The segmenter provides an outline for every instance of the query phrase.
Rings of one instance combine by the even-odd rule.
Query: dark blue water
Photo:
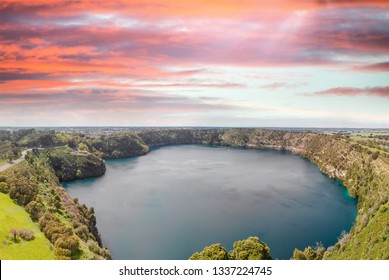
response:
[[[148,155],[140,157],[107,161],[107,173],[99,178],[80,180],[64,184],[73,197],[78,197],[80,202],[95,208],[98,226],[104,245],[108,247],[115,259],[187,259],[194,253],[213,243],[222,243],[229,251],[234,241],[244,239],[250,236],[258,236],[270,246],[273,258],[288,259],[292,256],[294,248],[302,248],[320,241],[326,246],[333,245],[343,229],[347,231],[351,228],[357,212],[357,201],[349,196],[340,182],[330,179],[319,171],[317,167],[307,160],[287,152],[267,150],[254,150],[194,145],[164,147],[151,151]]]

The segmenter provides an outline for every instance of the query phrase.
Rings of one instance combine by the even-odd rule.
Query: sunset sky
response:
[[[305,0],[240,0],[189,0],[70,1],[32,0],[0,0],[0,126],[197,126],[290,127],[389,127],[389,1]]]

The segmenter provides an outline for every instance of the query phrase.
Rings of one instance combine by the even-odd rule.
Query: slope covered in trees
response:
[[[94,210],[78,203],[77,199],[71,198],[64,188],[60,185],[59,181],[50,165],[46,156],[39,155],[29,155],[26,160],[10,168],[1,174],[1,178],[2,182],[0,191],[8,195],[19,205],[23,207],[29,214],[32,220],[38,224],[40,229],[51,243],[54,248],[54,254],[57,259],[102,259],[111,258],[108,250],[102,247],[101,240],[96,225],[96,219],[94,215]]]

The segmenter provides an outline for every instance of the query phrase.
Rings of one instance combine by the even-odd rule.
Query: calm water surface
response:
[[[258,236],[270,246],[272,257],[282,259],[290,259],[295,247],[302,248],[320,241],[326,246],[333,245],[342,231],[350,229],[357,213],[356,200],[349,197],[346,189],[337,181],[330,179],[319,171],[317,167],[305,159],[287,152],[267,150],[252,150],[194,145],[181,145],[164,147],[151,151],[147,156],[107,161],[107,173],[99,178],[80,180],[63,184],[73,197],[78,197],[80,202],[95,208],[98,226],[105,246],[109,248],[114,259],[186,259],[193,253],[213,243],[222,243],[229,251],[234,241],[244,239],[250,236]]]

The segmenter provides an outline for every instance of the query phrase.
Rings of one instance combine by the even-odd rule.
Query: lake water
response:
[[[342,230],[349,231],[357,214],[357,200],[349,197],[347,191],[340,182],[329,178],[320,172],[316,166],[307,160],[288,152],[268,150],[255,150],[195,145],[180,145],[164,147],[152,150],[148,155],[140,157],[107,161],[107,172],[103,177],[75,181],[63,184],[73,197],[78,197],[80,202],[95,208],[97,223],[104,245],[110,249],[114,259],[187,259],[194,253],[213,243],[221,243],[227,250],[231,249],[234,241],[245,239],[250,236],[258,236],[270,246],[273,258],[288,259],[292,256],[294,248],[302,249],[319,241],[326,246],[334,245]]]

